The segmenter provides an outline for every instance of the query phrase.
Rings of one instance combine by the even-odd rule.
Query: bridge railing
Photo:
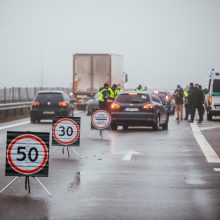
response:
[[[70,88],[62,87],[12,87],[8,88],[4,87],[5,88],[0,88],[0,103],[7,103],[24,102],[28,102],[33,100],[37,92],[43,90],[60,90],[65,91],[68,95],[71,91],[71,89]]]
[[[59,87],[45,87],[47,88],[37,87],[31,88],[25,87],[27,88],[15,87],[8,88],[4,87],[6,88],[0,88],[0,122],[7,121],[29,116],[31,104],[35,96],[38,91],[47,90],[51,91],[52,90],[58,90],[65,91],[68,95],[71,91],[71,88]]]

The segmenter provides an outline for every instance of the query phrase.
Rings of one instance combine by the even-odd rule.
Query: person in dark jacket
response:
[[[192,114],[191,121],[195,120],[194,119],[194,115],[195,117],[196,108],[198,111],[199,117],[199,121],[197,122],[201,123],[203,120],[204,108],[203,103],[204,105],[204,96],[201,86],[199,84],[195,84],[195,92],[194,107],[192,111]]]
[[[181,119],[182,121],[183,117],[183,90],[179,84],[177,87],[177,88],[174,93],[175,102],[176,108],[177,118],[176,118],[177,120]]]
[[[195,104],[195,88],[193,83],[191,81],[188,93],[188,109],[190,117],[190,118],[189,122],[193,122],[194,120],[194,115],[192,113],[194,112]]]

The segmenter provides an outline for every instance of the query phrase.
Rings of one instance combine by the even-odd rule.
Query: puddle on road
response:
[[[73,179],[74,180],[70,183],[70,187],[68,188],[72,188],[71,189],[75,187],[75,186],[79,186],[80,184],[81,179],[80,172],[79,171],[75,173]]]

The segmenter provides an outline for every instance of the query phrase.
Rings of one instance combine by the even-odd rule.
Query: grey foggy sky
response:
[[[82,53],[114,53],[124,55],[124,71],[129,74],[129,82],[126,87],[135,87],[140,83],[152,88],[175,88],[178,83],[184,86],[191,81],[202,83],[212,67],[220,70],[220,0],[0,0],[0,87],[7,86],[40,86],[43,78],[43,86],[70,86],[72,79],[72,56],[73,52]]]

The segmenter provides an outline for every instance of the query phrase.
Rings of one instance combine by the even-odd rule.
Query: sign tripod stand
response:
[[[25,176],[25,190],[27,190],[30,195],[31,188],[30,187],[30,176]],[[41,182],[37,177],[32,176],[41,186],[47,193],[49,196],[53,196],[52,195],[47,189]],[[16,177],[5,186],[0,192],[0,194],[6,190],[15,180],[21,177],[22,176],[18,176]]]

